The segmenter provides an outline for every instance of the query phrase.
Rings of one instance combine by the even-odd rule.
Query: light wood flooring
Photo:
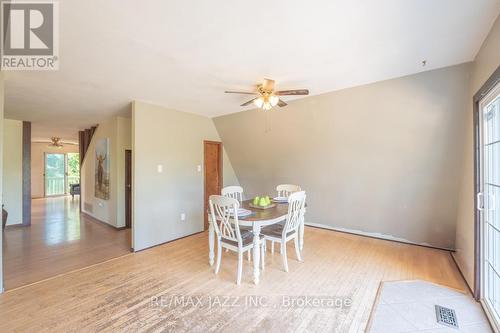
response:
[[[6,290],[11,289],[104,261],[126,254],[130,253],[130,229],[119,230],[95,221],[91,218],[84,215],[80,216],[78,195],[74,200],[68,196],[32,200],[32,225],[28,227],[7,227],[4,231],[3,241],[4,267],[4,286]]]
[[[236,286],[236,254],[223,252],[220,274],[216,275],[208,264],[208,234],[205,232],[136,253],[129,254],[115,259],[0,295],[0,332],[20,331],[43,332],[134,332],[138,331],[213,332],[364,332],[380,283],[384,280],[422,279],[465,291],[466,287],[448,251],[438,250],[306,227],[303,263],[296,262],[293,247],[289,248],[289,274],[282,270],[279,250],[273,256],[268,250],[265,269],[257,286],[252,283],[251,262],[244,261],[242,285]],[[298,302],[292,307],[289,300],[306,298],[351,300],[351,305],[338,307],[328,304],[317,307]],[[244,303],[262,296],[260,305]]]

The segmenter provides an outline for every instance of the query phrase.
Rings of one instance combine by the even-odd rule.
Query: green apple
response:
[[[253,200],[253,204],[255,205],[259,205],[260,199],[259,195],[258,197],[257,195]]]
[[[270,205],[271,204],[271,200],[269,196],[264,197],[266,198],[267,205]]]
[[[261,197],[259,201],[259,206],[263,207],[267,206],[267,202],[265,197]]]

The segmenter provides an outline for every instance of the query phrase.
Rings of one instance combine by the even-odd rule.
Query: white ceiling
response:
[[[95,124],[110,115],[127,113],[130,101],[137,99],[184,111],[213,116],[242,111],[239,105],[249,97],[222,93],[227,89],[249,89],[265,77],[276,79],[278,89],[309,88],[312,95],[465,62],[473,59],[500,10],[500,0],[362,0],[280,1],[245,0],[230,1],[100,0],[60,0],[60,70],[55,72],[8,72],[6,86],[6,117],[32,121],[36,138],[55,135],[70,139],[76,138],[76,131]],[[422,67],[421,62],[425,58],[428,66]]]

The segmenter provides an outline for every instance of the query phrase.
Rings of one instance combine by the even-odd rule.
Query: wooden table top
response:
[[[239,218],[239,220],[250,221],[255,221],[270,220],[286,216],[288,212],[288,203],[276,203],[275,202],[276,206],[272,208],[264,209],[254,208],[249,205],[253,200],[246,200],[242,202],[241,207],[249,210],[253,212],[253,215],[243,218]]]

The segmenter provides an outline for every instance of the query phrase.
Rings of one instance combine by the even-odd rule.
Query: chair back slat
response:
[[[278,197],[283,197],[288,198],[292,193],[301,191],[301,187],[297,185],[287,184],[281,184],[277,186],[276,189],[278,193]]]
[[[236,199],[218,195],[211,195],[209,198],[209,202],[212,222],[214,226],[217,235],[223,239],[237,242],[240,248],[242,244],[242,240],[238,222],[238,214],[239,203]]]
[[[241,203],[243,200],[243,188],[240,186],[226,186],[228,187],[224,187],[221,191],[222,196],[233,198],[237,200]]]
[[[291,194],[288,199],[288,212],[284,228],[283,229],[283,236],[292,231],[296,231],[304,218],[305,210],[305,206],[306,196],[304,190],[299,192],[295,192]]]

